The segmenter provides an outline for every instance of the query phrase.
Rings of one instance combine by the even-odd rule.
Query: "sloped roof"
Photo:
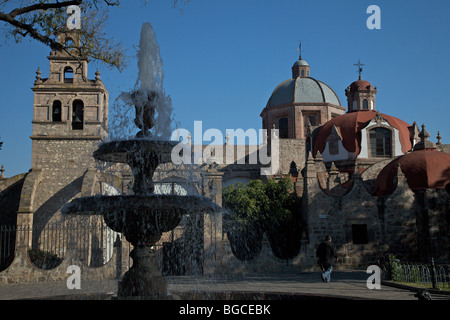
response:
[[[374,186],[374,195],[379,196],[384,196],[392,192],[394,188],[394,178],[397,174],[398,166],[400,166],[402,172],[405,176],[409,187],[412,191],[423,189],[444,189],[450,182],[450,154],[439,151],[436,149],[425,149],[415,151],[399,157],[393,160],[380,171]]]
[[[338,128],[343,140],[342,143],[346,150],[354,153],[357,157],[361,150],[361,130],[364,129],[377,114],[377,112],[372,110],[366,111],[359,111],[347,113],[332,119],[320,127],[314,143],[314,154],[318,151],[323,152],[325,148],[327,139],[334,125],[337,129]],[[390,125],[398,130],[401,147],[403,153],[410,151],[412,147],[409,130],[410,125],[402,120],[395,117],[384,114],[380,114]]]

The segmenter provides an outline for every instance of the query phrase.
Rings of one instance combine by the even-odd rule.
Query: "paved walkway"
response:
[[[367,288],[366,283],[368,275],[359,271],[338,271],[332,273],[332,283],[323,283],[317,272],[313,273],[252,275],[244,275],[204,277],[183,276],[167,277],[169,291],[186,299],[222,299],[239,298],[243,299],[262,298],[288,299],[293,296],[302,298],[329,298],[352,299],[389,300],[418,300],[414,297],[415,291],[401,289],[386,285],[382,285],[380,290],[371,290]],[[65,281],[40,283],[0,285],[0,300],[43,299],[93,299],[104,300],[111,299],[117,292],[117,280],[85,281],[81,279],[81,289],[68,290]],[[433,300],[450,299],[449,295],[432,295]]]

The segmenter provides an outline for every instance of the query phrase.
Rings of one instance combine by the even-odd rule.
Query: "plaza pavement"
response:
[[[366,283],[368,276],[364,271],[337,271],[332,273],[332,282],[323,284],[318,272],[312,272],[292,274],[263,274],[216,276],[212,277],[206,276],[174,276],[166,277],[168,284],[168,291],[184,299],[193,299],[197,300],[218,299],[224,300],[233,299],[249,300],[256,299],[318,299],[316,298],[355,300],[418,300],[414,295],[418,290],[410,290],[394,287],[383,282],[380,289],[368,289]],[[27,300],[31,299],[44,300],[110,300],[117,294],[117,280],[81,280],[81,289],[68,289],[65,281],[37,283],[0,285],[0,300]],[[450,300],[450,295],[432,294],[432,300]]]

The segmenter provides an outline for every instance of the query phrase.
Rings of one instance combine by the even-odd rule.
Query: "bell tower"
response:
[[[359,77],[358,80],[353,82],[350,86],[346,88],[345,93],[347,97],[348,108],[347,112],[362,111],[375,111],[375,100],[377,92],[377,88],[372,86],[368,81],[362,79],[362,67],[365,64],[361,64],[359,60],[357,64],[354,65],[359,67],[358,68]]]
[[[61,186],[70,184],[85,173],[89,169],[95,167],[95,161],[92,156],[98,145],[108,135],[108,92],[100,77],[100,73],[96,71],[94,79],[88,79],[88,58],[81,55],[79,49],[81,42],[80,33],[76,30],[61,33],[58,37],[58,42],[63,45],[65,49],[51,51],[49,57],[49,73],[47,78],[42,78],[40,67],[36,73],[36,78],[32,90],[34,94],[32,130],[32,169],[42,172],[43,179],[40,184],[45,184],[45,192],[50,196],[58,191]]]

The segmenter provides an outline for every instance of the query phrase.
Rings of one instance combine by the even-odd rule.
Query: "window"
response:
[[[67,83],[72,83],[73,81],[73,69],[70,67],[65,67],[64,70],[64,82]]]
[[[56,100],[53,102],[52,111],[52,121],[55,122],[61,122],[62,118],[62,106],[60,101]]]
[[[371,156],[374,157],[392,157],[392,147],[391,130],[384,128],[378,127],[369,131],[370,148]]]
[[[67,39],[66,37],[65,43],[65,47],[68,48],[73,47],[74,45],[73,39],[69,37]]]
[[[305,73],[304,70],[301,70],[301,77],[304,77]]]
[[[368,108],[368,100],[367,99],[363,99],[362,109],[363,108],[365,110],[369,109]]]
[[[331,155],[335,155],[339,154],[339,148],[338,141],[336,140],[330,140],[329,143],[329,154]]]
[[[305,115],[303,119],[304,121],[304,125],[307,126],[308,120],[311,126],[315,126],[319,125],[317,123],[317,119],[316,115],[315,115],[309,114],[311,115]]]
[[[84,118],[84,106],[83,101],[79,100],[75,100],[73,103],[72,120],[72,130],[83,130]]]
[[[286,118],[280,118],[278,122],[279,134],[279,138],[288,138],[288,119]]]
[[[353,244],[367,244],[368,242],[367,224],[352,224],[352,238]]]

